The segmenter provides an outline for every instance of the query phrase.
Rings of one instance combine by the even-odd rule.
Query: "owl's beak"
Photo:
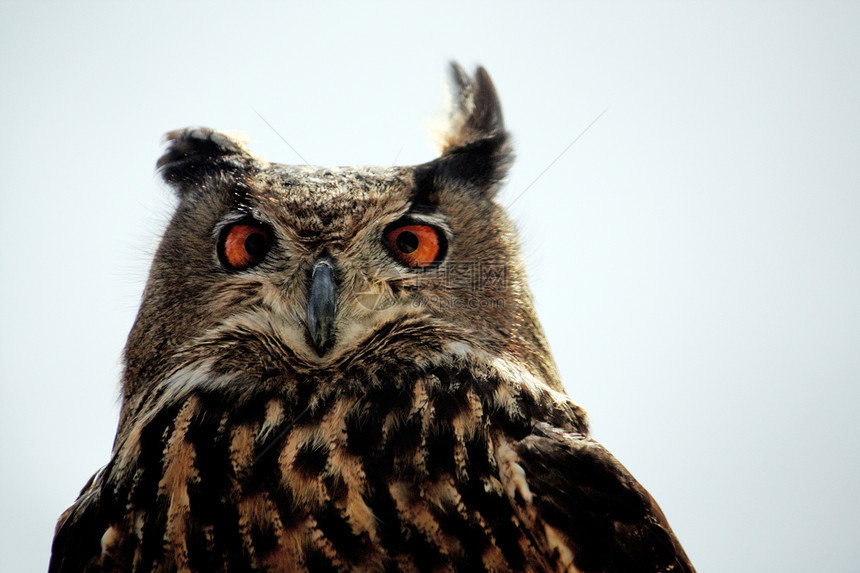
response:
[[[333,336],[337,297],[337,286],[333,262],[327,258],[322,258],[315,263],[311,274],[307,311],[307,329],[312,343],[318,355],[322,357],[330,347],[334,340]]]

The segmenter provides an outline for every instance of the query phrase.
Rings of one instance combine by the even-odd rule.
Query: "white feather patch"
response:
[[[507,493],[508,497],[513,500],[518,492],[527,505],[531,505],[533,500],[533,496],[528,485],[525,471],[518,462],[518,456],[509,443],[503,442],[496,449],[496,459],[499,464],[502,476],[502,481]]]

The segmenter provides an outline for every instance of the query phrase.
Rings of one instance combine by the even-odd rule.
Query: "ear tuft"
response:
[[[443,136],[442,147],[443,153],[452,148],[463,146],[492,136],[505,135],[504,125],[501,107],[495,88],[486,70],[482,66],[477,69],[473,80],[457,62],[451,62],[452,97],[448,128]]]
[[[498,189],[498,185],[505,176],[513,158],[508,134],[505,130],[500,102],[493,84],[484,67],[477,67],[474,77],[470,77],[458,63],[452,61],[451,72],[453,86],[452,105],[447,127],[442,138],[442,155],[428,166],[437,184],[449,180],[477,188],[482,196],[493,196]]]
[[[163,138],[168,144],[167,148],[156,164],[157,169],[165,181],[181,191],[186,184],[195,182],[205,175],[210,173],[227,170],[232,171],[242,168],[259,161],[247,148],[240,135],[222,132],[203,127],[193,127],[168,132]]]

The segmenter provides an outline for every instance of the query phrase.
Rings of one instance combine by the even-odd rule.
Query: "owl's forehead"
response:
[[[249,200],[270,218],[305,232],[326,232],[338,228],[346,232],[391,213],[402,211],[409,203],[413,194],[413,171],[409,168],[362,167],[339,167],[329,168],[309,166],[294,166],[274,165],[252,182]]]

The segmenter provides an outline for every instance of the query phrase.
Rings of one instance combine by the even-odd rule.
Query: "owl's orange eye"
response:
[[[269,228],[255,222],[248,223],[240,222],[226,228],[221,234],[218,252],[223,265],[230,270],[244,270],[259,264],[270,250],[272,237]]]
[[[412,267],[424,268],[428,267],[442,259],[445,246],[444,235],[432,226],[420,224],[408,224],[392,228],[385,233],[385,240],[395,259],[401,264]]]

